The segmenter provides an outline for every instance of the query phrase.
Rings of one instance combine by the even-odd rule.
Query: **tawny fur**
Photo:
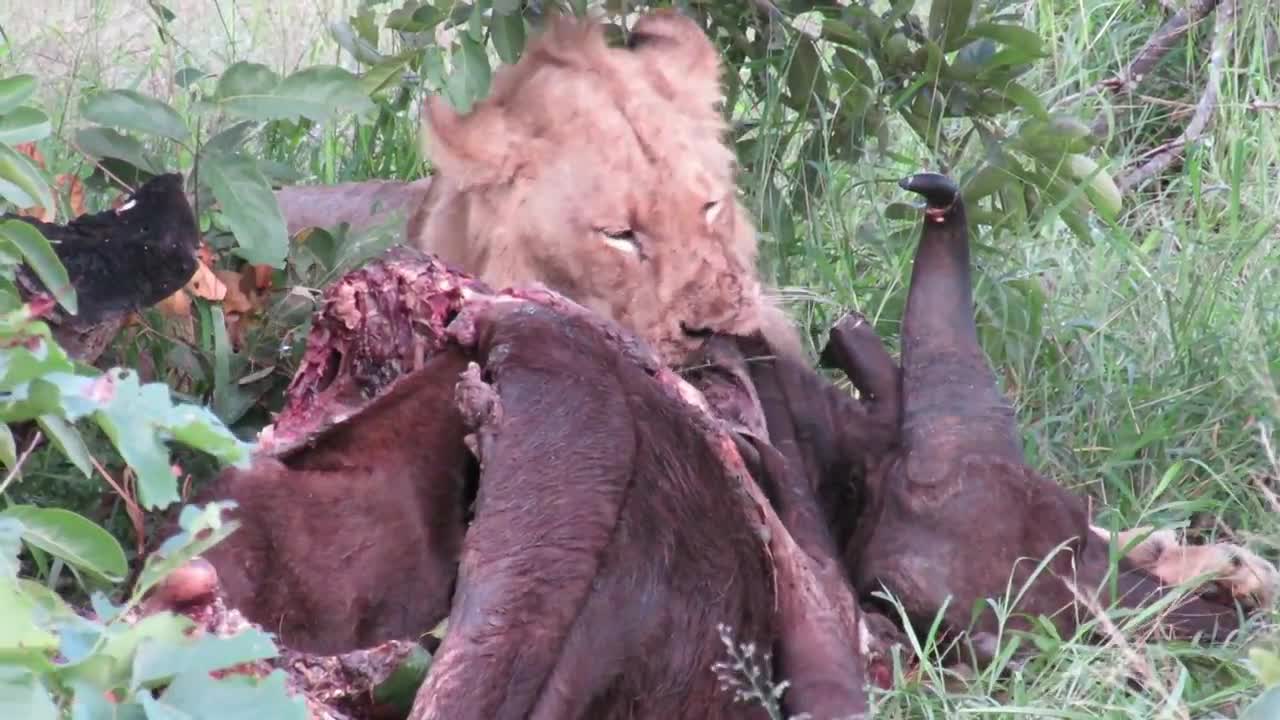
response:
[[[1122,550],[1133,545],[1124,555],[1136,565],[1150,573],[1167,585],[1174,586],[1198,580],[1216,585],[1233,597],[1241,600],[1249,606],[1267,608],[1272,606],[1280,589],[1280,572],[1269,562],[1242,546],[1229,543],[1211,543],[1203,545],[1187,545],[1181,542],[1173,529],[1154,530],[1150,525],[1116,532],[1116,543]],[[1110,540],[1112,531],[1092,525],[1090,530],[1101,539]]]
[[[519,61],[496,72],[490,95],[461,115],[439,97],[428,99],[423,110],[423,148],[436,170],[429,188],[407,223],[409,242],[500,287],[541,283],[616,321],[653,343],[666,363],[676,364],[703,343],[702,330],[743,335],[762,329],[782,351],[799,352],[799,340],[784,313],[767,299],[758,278],[756,230],[736,192],[734,156],[724,139],[727,128],[721,112],[720,59],[713,44],[693,21],[672,12],[655,12],[637,21],[627,47],[609,47],[599,24],[558,17],[528,47]]]

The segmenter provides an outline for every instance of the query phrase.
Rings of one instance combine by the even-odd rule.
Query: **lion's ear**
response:
[[[691,19],[673,10],[665,9],[651,12],[638,19],[629,35],[627,46],[644,60],[646,72],[661,82],[663,93],[674,100],[690,102],[706,108],[714,108],[722,98],[720,57],[717,49],[702,29]]]
[[[439,171],[464,187],[499,184],[511,181],[521,165],[523,154],[529,149],[521,143],[522,132],[509,121],[501,106],[483,102],[477,103],[468,114],[459,114],[440,95],[425,99],[422,114],[421,134],[422,152]]]

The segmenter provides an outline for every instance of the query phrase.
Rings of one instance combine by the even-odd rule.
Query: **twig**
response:
[[[26,460],[38,444],[42,438],[42,433],[37,431],[28,445],[26,449],[17,459],[13,467],[0,484],[0,494],[3,494],[19,473]]]
[[[1124,96],[1130,93],[1190,29],[1193,24],[1203,19],[1220,4],[1220,0],[1190,0],[1186,7],[1174,14],[1153,34],[1147,43],[1121,72],[1111,78],[1102,81],[1085,95],[1097,93],[1106,90],[1117,96]],[[1104,111],[1095,119],[1090,128],[1093,135],[1100,138],[1105,137],[1110,128],[1108,113]]]
[[[145,549],[145,527],[142,512],[136,501],[101,465],[97,459],[90,455],[90,462],[104,479],[121,498],[126,506],[126,513],[129,517],[134,530],[138,550],[140,555]]]
[[[1116,179],[1117,186],[1125,192],[1135,189],[1167,169],[1182,158],[1186,146],[1199,140],[1213,119],[1217,105],[1224,67],[1232,51],[1234,39],[1234,28],[1238,0],[1221,0],[1215,11],[1215,31],[1209,63],[1209,74],[1204,91],[1187,126],[1179,137],[1145,154],[1145,161],[1137,167],[1126,172]]]

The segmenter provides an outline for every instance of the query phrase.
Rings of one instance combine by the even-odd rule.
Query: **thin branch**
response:
[[[1213,120],[1217,106],[1224,68],[1232,52],[1234,40],[1234,30],[1238,0],[1221,0],[1215,11],[1215,32],[1209,62],[1209,76],[1204,90],[1191,119],[1181,135],[1177,139],[1161,145],[1145,154],[1141,165],[1125,173],[1116,179],[1118,187],[1125,192],[1135,189],[1166,170],[1181,159],[1187,145],[1198,141]]]
[[[22,467],[30,455],[43,437],[41,432],[37,431],[32,438],[26,449],[17,459],[14,465],[4,479],[0,484],[0,494],[4,493],[20,472]]]
[[[1173,48],[1187,33],[1193,24],[1203,19],[1220,4],[1220,0],[1189,0],[1185,7],[1169,18],[1151,37],[1147,43],[1121,72],[1111,78],[1102,81],[1085,95],[1107,90],[1119,98],[1128,95]],[[1111,128],[1108,113],[1103,110],[1091,125],[1091,132],[1095,137],[1104,138]]]

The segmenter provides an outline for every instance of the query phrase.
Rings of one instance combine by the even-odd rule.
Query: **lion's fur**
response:
[[[726,123],[721,113],[720,60],[716,48],[693,21],[672,12],[655,12],[638,20],[625,47],[608,46],[600,24],[555,17],[515,64],[497,70],[489,96],[461,115],[436,96],[423,107],[423,149],[437,171],[423,201],[408,219],[409,242],[500,286],[542,283],[613,319],[650,340],[667,362],[678,363],[702,342],[681,328],[745,334],[762,328],[778,351],[800,352],[799,339],[786,316],[763,294],[756,270],[756,231],[736,192],[734,155],[725,142]]]

